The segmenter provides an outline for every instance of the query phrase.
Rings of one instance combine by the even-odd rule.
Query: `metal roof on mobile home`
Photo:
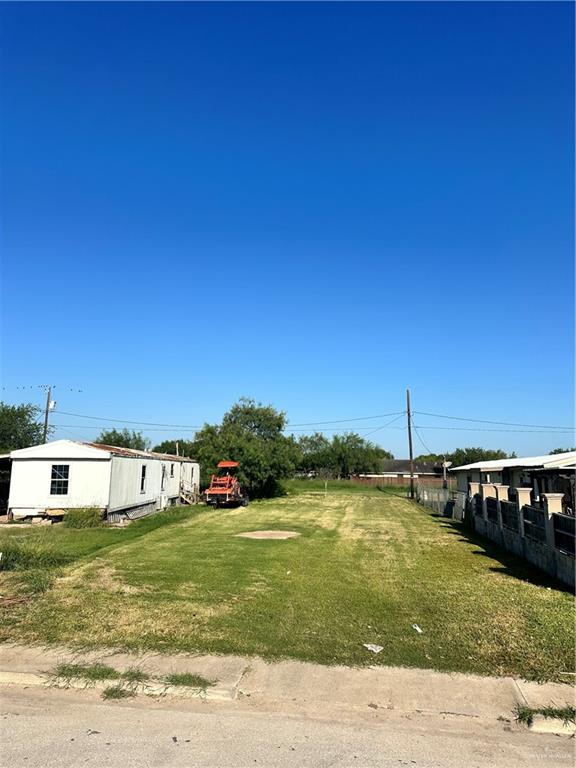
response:
[[[495,471],[512,468],[553,469],[557,468],[564,469],[572,469],[576,468],[576,451],[565,452],[565,453],[540,456],[526,457],[522,457],[482,461],[450,468],[450,471],[475,470],[490,470]]]
[[[167,454],[132,449],[96,443],[62,439],[43,444],[13,451],[9,454],[12,459],[57,458],[78,458],[107,459],[113,456],[129,458],[141,458],[174,462],[192,462],[196,463],[194,459]]]

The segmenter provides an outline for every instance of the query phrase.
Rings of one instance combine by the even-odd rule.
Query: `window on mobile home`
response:
[[[64,495],[68,494],[69,480],[69,465],[52,465],[51,472],[51,478],[50,495]]]

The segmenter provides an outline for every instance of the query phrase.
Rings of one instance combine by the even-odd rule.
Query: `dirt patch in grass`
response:
[[[278,540],[296,538],[300,536],[300,533],[293,531],[271,530],[261,530],[259,531],[252,531],[235,534],[237,537],[261,540]]]
[[[137,650],[174,648],[174,638],[181,638],[184,648],[195,649],[198,640],[213,621],[223,618],[237,607],[232,595],[227,601],[213,602],[181,598],[173,594],[150,597],[92,590],[86,591],[75,589],[54,591],[49,600],[35,603],[28,617],[32,622],[26,627],[22,627],[22,640],[28,642],[63,643],[71,647],[83,648],[112,647]]]
[[[123,582],[117,570],[101,559],[96,559],[89,563],[74,567],[64,576],[58,579],[59,583],[69,589],[83,588],[87,582],[92,584],[93,589],[110,593],[131,595],[142,594],[148,591],[143,587],[137,587]]]

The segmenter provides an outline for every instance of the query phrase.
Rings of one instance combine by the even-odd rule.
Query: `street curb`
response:
[[[529,727],[530,730],[535,733],[550,734],[568,736],[573,736],[576,732],[576,724],[572,723],[565,723],[561,720],[557,718],[546,718],[541,715],[534,715],[533,721]]]
[[[0,671],[0,686],[11,686],[32,687],[88,690],[92,689],[101,691],[122,683],[118,680],[88,681],[78,679],[66,679],[55,677],[49,674],[43,675],[38,674]],[[172,686],[159,682],[148,682],[150,683],[124,684],[125,690],[130,690],[137,694],[142,694],[150,696],[168,696],[189,699],[199,699],[209,701],[233,701],[236,697],[236,691],[233,687],[216,685],[205,689],[193,688],[182,686]]]

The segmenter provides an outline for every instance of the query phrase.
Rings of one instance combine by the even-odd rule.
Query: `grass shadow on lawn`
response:
[[[435,514],[429,516],[438,524],[445,529],[447,534],[458,536],[460,541],[473,544],[480,549],[472,553],[475,555],[499,561],[502,567],[490,567],[491,571],[512,577],[539,587],[548,588],[574,595],[574,590],[569,586],[542,571],[527,561],[503,548],[496,543],[479,535],[466,525]]]

